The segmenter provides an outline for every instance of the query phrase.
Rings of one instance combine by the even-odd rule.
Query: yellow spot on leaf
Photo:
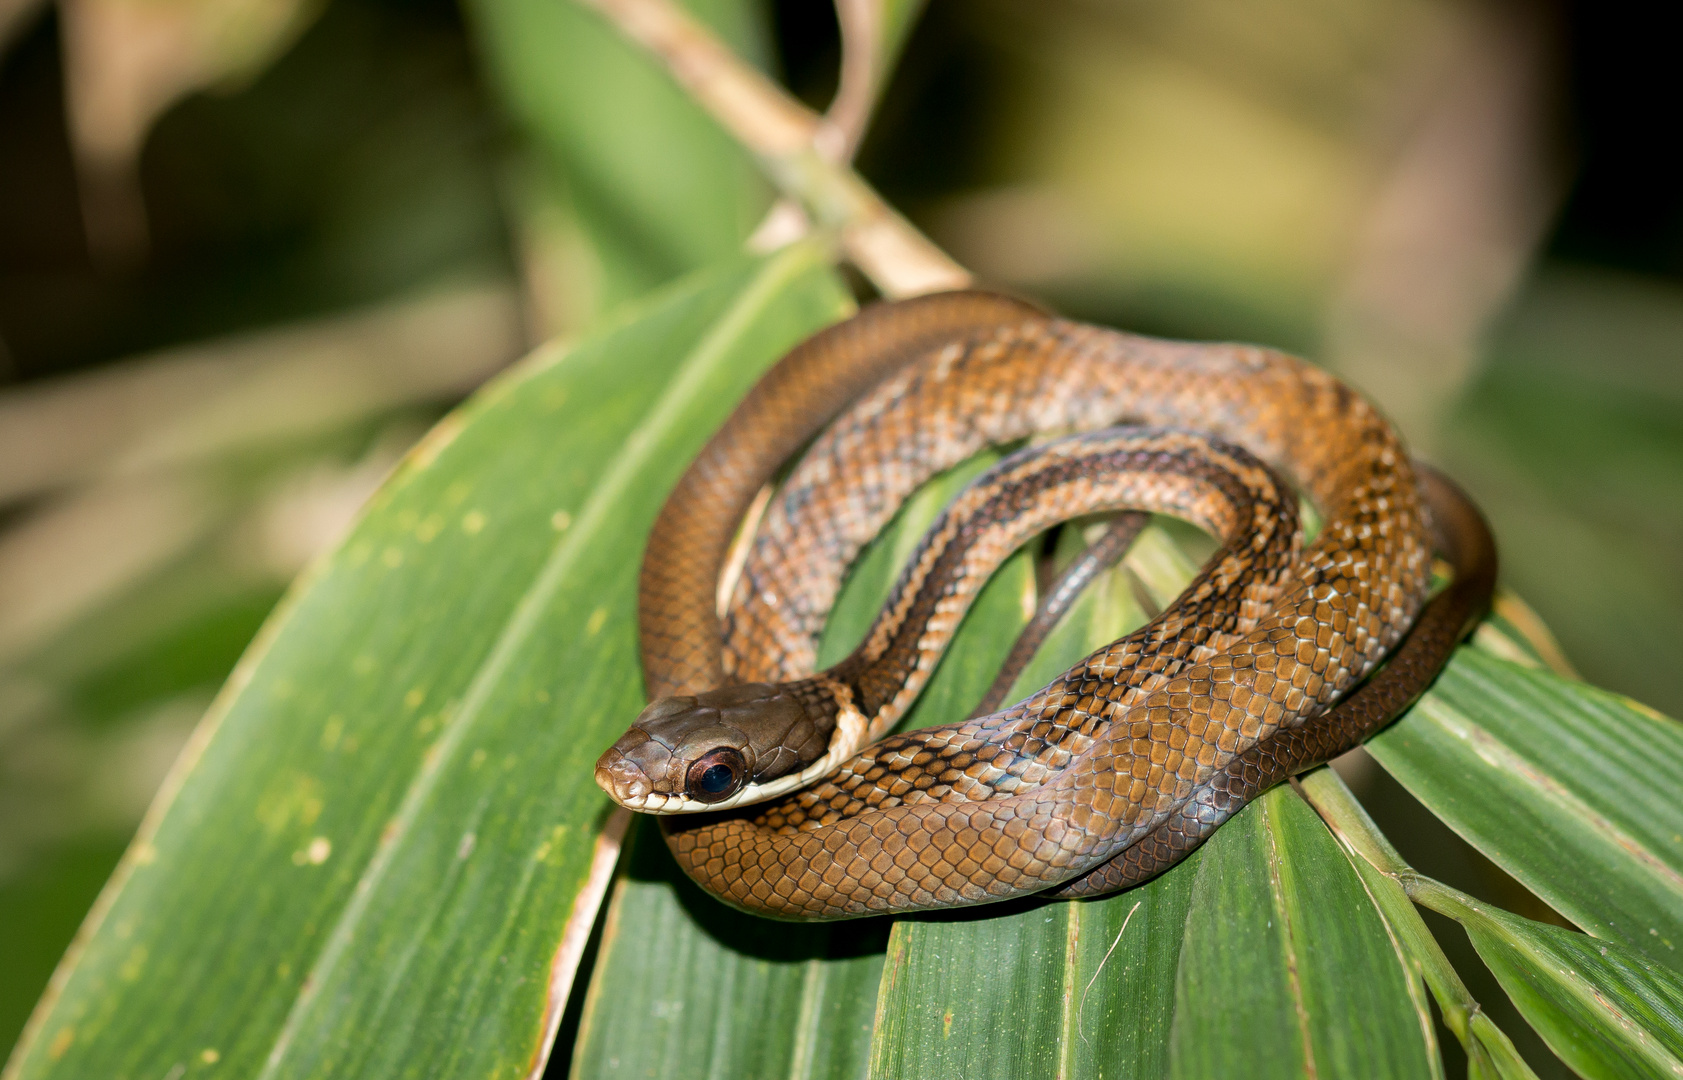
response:
[[[118,975],[121,980],[127,982],[135,982],[143,972],[148,955],[148,950],[145,946],[137,945],[131,949],[118,970]]]
[[[451,505],[458,505],[471,493],[471,486],[465,481],[458,480],[450,484],[444,492],[444,500]]]
[[[63,1057],[70,1047],[74,1039],[74,1027],[63,1027],[56,1033],[49,1046],[48,1052],[51,1059],[56,1061]]]
[[[329,717],[325,723],[320,741],[322,749],[331,752],[336,748],[343,733],[343,718],[336,714]]]
[[[442,518],[436,514],[430,514],[417,525],[415,532],[417,539],[423,543],[428,543],[436,537],[442,530],[444,523]]]
[[[205,1048],[199,1056],[201,1061],[208,1065],[215,1065],[220,1059],[220,1052],[213,1048]]]
[[[954,1015],[950,1009],[944,1012],[942,1018],[943,1038],[951,1038]]]
[[[549,835],[538,847],[534,852],[535,861],[542,862],[552,866],[559,866],[561,862],[561,849],[569,828],[565,823],[552,827]]]
[[[541,704],[546,704],[550,702],[551,696],[547,690],[539,689],[534,694],[534,699]]]
[[[608,613],[606,607],[601,607],[592,612],[586,623],[586,632],[588,636],[595,636],[602,628],[605,623]]]
[[[418,513],[412,508],[407,508],[396,514],[396,523],[399,528],[403,530],[413,529],[418,520]]]
[[[331,854],[332,846],[328,838],[319,836],[312,839],[304,850],[294,853],[291,860],[298,865],[321,865],[327,861]]]
[[[462,530],[469,535],[476,535],[482,531],[486,523],[486,518],[484,514],[476,509],[465,514],[462,520]]]
[[[259,797],[255,810],[257,819],[271,836],[277,836],[294,826],[308,827],[314,823],[322,811],[324,795],[320,781],[306,774],[292,771],[281,777],[277,777]]]
[[[487,756],[486,751],[482,748],[475,749],[470,757],[470,770],[477,770],[484,762]]]
[[[419,706],[425,700],[425,691],[421,688],[418,687],[410,689],[405,695],[404,700],[404,705],[408,708],[413,709]]]
[[[140,844],[135,850],[134,861],[137,866],[151,865],[156,860],[157,850],[150,842]]]
[[[558,532],[562,532],[569,528],[572,523],[572,517],[570,513],[565,510],[559,510],[551,515],[550,522],[554,530]]]
[[[276,972],[278,977],[282,979],[288,978],[291,973],[291,963],[283,962],[277,966]]]
[[[401,549],[394,547],[386,547],[382,553],[381,559],[383,564],[392,569],[398,568],[403,564],[405,556]]]
[[[376,668],[376,662],[372,657],[366,654],[360,654],[352,660],[352,670],[356,674],[365,676],[374,672]]]

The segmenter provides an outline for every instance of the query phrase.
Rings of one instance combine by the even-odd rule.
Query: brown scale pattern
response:
[[[1119,663],[1111,681],[1134,689],[1161,681],[1161,673],[1253,627],[1293,567],[1299,544],[1295,501],[1264,465],[1244,453],[1184,432],[1118,429],[1021,451],[972,483],[933,525],[861,647],[826,676],[867,687],[857,697],[875,732],[892,725],[916,697],[979,587],[1016,546],[1054,522],[1123,505],[1176,514],[1224,538],[1224,547],[1168,610],[1112,647]],[[954,791],[969,799],[994,797],[1038,778],[1067,761],[1073,731],[1055,722],[1024,720],[1020,708],[882,742],[828,780],[770,806],[755,822],[778,832],[806,831],[876,807],[941,798]],[[992,544],[974,544],[974,533],[993,536]],[[1061,493],[1063,499],[1045,500],[1043,487]]]
[[[717,581],[739,523],[759,491],[806,441],[853,399],[935,343],[1039,315],[1033,306],[985,292],[955,292],[871,307],[803,342],[766,373],[682,476],[651,530],[639,584],[640,631],[647,694],[651,699],[697,693],[723,684],[722,641],[713,592],[700,593],[696,583]]]
[[[1176,515],[1224,539],[1226,545],[1175,606],[1124,642],[1131,664],[1165,649],[1191,649],[1208,643],[1213,636],[1250,628],[1272,600],[1299,552],[1296,507],[1288,489],[1251,455],[1187,432],[1129,428],[1070,438],[1020,451],[968,486],[931,526],[859,648],[827,674],[859,688],[858,704],[870,721],[867,738],[876,738],[895,724],[917,696],[981,586],[1014,549],[1052,525],[1085,514],[1126,507]]]
[[[937,517],[859,648],[832,669],[809,676],[783,678],[771,697],[800,701],[805,718],[754,743],[751,778],[760,785],[805,769],[831,750],[844,756],[893,726],[919,694],[979,590],[1011,552],[1052,525],[1086,514],[1127,507],[1176,515],[1225,539],[1226,546],[1186,591],[1183,601],[1125,641],[1129,664],[1145,664],[1161,652],[1212,651],[1234,633],[1249,629],[1269,605],[1293,567],[1300,543],[1295,498],[1265,465],[1244,451],[1191,432],[1119,427],[1018,450],[971,484]],[[642,793],[618,786],[627,775],[643,782],[658,796],[685,794],[691,766],[714,747],[706,740],[677,749],[670,710],[637,721],[603,758],[607,791],[631,801]],[[865,726],[838,730],[838,719],[849,704],[864,717]],[[643,749],[651,741],[668,749],[664,754]]]
[[[882,379],[838,419],[805,456],[770,513],[735,599],[725,659],[739,678],[809,666],[813,640],[847,564],[918,483],[980,449],[1041,431],[1097,429],[1124,420],[1197,429],[1248,448],[1289,474],[1321,508],[1326,522],[1276,604],[1247,632],[1212,655],[1166,652],[1152,681],[1132,686],[1130,657],[1120,643],[1097,653],[1029,700],[993,718],[1003,751],[961,725],[900,737],[886,757],[861,756],[842,770],[876,786],[836,792],[864,805],[851,815],[804,830],[766,827],[773,811],[669,820],[669,844],[686,871],[729,903],[784,918],[830,918],[997,900],[1081,879],[1158,830],[1229,775],[1243,786],[1246,753],[1316,716],[1375,665],[1410,625],[1425,596],[1430,552],[1414,474],[1393,432],[1364,401],[1330,377],[1293,358],[1263,349],[1154,341],[1046,317],[1006,300],[958,294],[874,309],[801,347],[835,366],[865,329],[897,350],[892,358],[856,356],[872,373],[849,384],[851,392]],[[847,388],[794,407],[764,384],[692,469],[662,516],[699,527],[686,568],[652,546],[643,584],[645,662],[652,692],[677,693],[725,681],[689,635],[712,630],[711,590],[735,521],[774,468],[742,446],[797,446],[832,414]],[[958,777],[1007,753],[1011,755],[976,799],[960,791]],[[796,387],[799,349],[772,373]],[[938,798],[914,798],[951,775],[954,784]],[[754,426],[782,427],[774,439]]]
[[[1322,718],[1299,727],[1283,729],[1252,747],[1204,784],[1176,813],[1114,858],[1047,893],[1060,898],[1098,896],[1145,882],[1184,858],[1252,798],[1287,777],[1351,749],[1404,711],[1431,682],[1462,637],[1487,611],[1496,579],[1497,556],[1488,526],[1471,502],[1445,476],[1418,465],[1432,514],[1438,546],[1456,570],[1455,580],[1431,601],[1382,670]]]

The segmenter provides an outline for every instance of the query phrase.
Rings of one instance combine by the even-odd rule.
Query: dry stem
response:
[[[854,170],[833,160],[835,147],[847,145],[847,139],[828,122],[789,96],[757,70],[741,61],[712,33],[669,0],[579,0],[598,11],[628,37],[660,58],[674,79],[758,159],[775,185],[786,195],[799,201],[818,226],[837,231],[844,254],[888,297],[902,297],[970,285],[972,276],[898,214]]]

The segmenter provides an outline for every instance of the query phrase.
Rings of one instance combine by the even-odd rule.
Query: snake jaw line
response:
[[[696,695],[663,698],[651,703],[597,763],[595,781],[615,801],[626,808],[652,814],[674,814],[719,811],[772,798],[804,786],[835,767],[865,741],[866,718],[852,702],[851,691],[838,681],[821,676],[807,682],[823,688],[828,700],[836,703],[834,713],[809,707],[810,685],[772,686],[756,683],[727,686]],[[731,784],[715,793],[704,789],[710,763],[727,766]]]
[[[634,778],[608,761],[617,753],[618,744],[603,756],[596,769],[596,782],[616,802],[629,809],[654,815],[672,815],[722,811],[771,799],[805,787],[832,771],[853,754],[853,748],[865,740],[866,718],[856,707],[849,704],[843,706],[837,718],[838,731],[831,743],[833,748],[805,769],[764,782],[750,782],[725,799],[708,803],[682,792],[666,793],[643,789],[639,784],[647,784],[639,770]]]

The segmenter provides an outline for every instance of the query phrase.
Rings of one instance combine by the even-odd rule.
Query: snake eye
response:
[[[687,794],[701,802],[710,803],[721,801],[738,792],[746,780],[746,763],[741,753],[733,748],[725,747],[709,752],[689,767],[686,779]]]

